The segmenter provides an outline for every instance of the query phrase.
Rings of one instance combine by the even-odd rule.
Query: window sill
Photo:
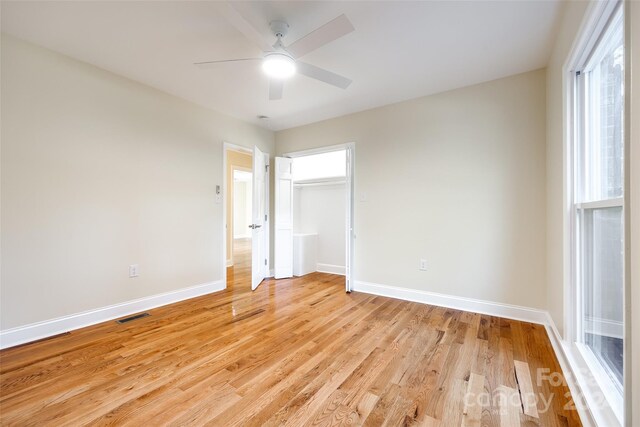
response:
[[[581,344],[563,341],[562,346],[575,381],[579,386],[582,396],[574,396],[575,405],[582,405],[591,415],[597,426],[615,427],[623,425],[623,398],[611,379],[598,368],[591,370],[591,366],[597,366],[598,362],[590,349]]]

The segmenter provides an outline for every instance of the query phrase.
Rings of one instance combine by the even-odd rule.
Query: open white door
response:
[[[274,277],[277,279],[293,277],[293,189],[292,166],[292,159],[288,158],[275,157],[275,220],[274,224],[275,232],[274,243],[275,247],[274,270]]]
[[[266,170],[264,154],[256,147],[254,147],[253,156],[253,194],[252,217],[252,224],[248,227],[252,228],[252,290],[255,290],[265,277],[267,268],[266,263],[265,233],[266,225],[266,207],[265,209],[266,191]]]
[[[353,263],[354,233],[353,227],[354,219],[354,198],[353,179],[354,157],[354,151],[352,146],[348,146],[346,150],[346,204],[347,208],[346,217],[346,249],[345,272],[345,280],[346,292],[351,292],[353,279]]]

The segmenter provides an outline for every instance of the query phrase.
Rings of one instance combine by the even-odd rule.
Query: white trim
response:
[[[335,274],[344,276],[346,270],[345,266],[334,265],[321,263],[317,263],[317,267],[316,270],[317,272]]]
[[[624,354],[623,358],[624,422],[626,426],[636,425],[640,424],[640,364],[637,356],[640,336],[637,331],[640,323],[638,316],[640,283],[639,257],[638,257],[640,237],[638,233],[638,207],[640,180],[640,168],[637,168],[638,163],[632,163],[632,158],[639,159],[640,140],[638,136],[639,125],[637,120],[638,112],[638,72],[635,68],[639,62],[640,48],[638,38],[640,3],[625,0],[623,4],[624,10],[625,47],[624,108],[624,191],[625,205],[623,222],[624,226],[624,303],[623,320],[625,332]]]
[[[563,303],[564,339],[574,340],[577,335],[577,322],[578,314],[574,306],[576,291],[573,279],[576,273],[576,261],[573,254],[574,234],[576,225],[574,215],[573,204],[574,194],[573,183],[575,178],[574,146],[573,142],[576,132],[574,120],[574,112],[575,106],[572,102],[575,96],[574,89],[575,72],[587,59],[586,54],[596,41],[594,34],[603,28],[601,24],[603,14],[607,13],[617,2],[595,1],[588,4],[578,31],[562,68],[563,118],[563,162],[564,168],[563,181]]]
[[[78,313],[32,324],[0,331],[0,348],[7,348],[56,335],[66,332],[103,322],[158,307],[223,290],[225,283],[221,280],[155,295]]]
[[[291,158],[307,156],[317,154],[321,154],[336,151],[340,151],[345,150],[355,145],[355,143],[351,142],[349,143],[339,144],[328,146],[319,147],[305,150],[290,152],[281,154],[282,157],[289,157]]]
[[[226,262],[226,267],[232,267],[234,264],[232,259],[227,259]]]
[[[352,290],[354,281],[355,237],[355,158],[356,154],[355,143],[348,143],[346,149],[347,159],[346,182],[346,202],[347,206],[345,234],[346,234],[345,250],[346,254],[345,267],[345,288],[348,293]]]
[[[265,277],[273,277],[269,274],[271,265],[271,216],[272,212],[271,207],[271,201],[270,190],[271,186],[270,179],[271,172],[270,153],[263,153],[265,158],[265,165],[267,169],[265,176],[265,213],[266,217],[265,226],[265,256],[266,260]]]
[[[293,182],[293,186],[297,188],[313,187],[322,186],[340,186],[346,184],[346,179],[342,177],[337,178],[339,179],[314,180],[304,181]]]
[[[606,14],[611,14],[612,10],[617,6],[618,1],[595,1],[588,5],[576,37],[573,43],[570,51],[563,66],[564,71],[572,71],[573,68],[582,66],[588,59],[587,54],[598,40],[598,35],[606,24],[601,17]]]
[[[593,209],[625,205],[623,199],[616,199],[584,203],[579,206],[574,206],[574,181],[580,182],[578,164],[574,160],[576,148],[574,142],[581,137],[575,118],[577,105],[573,101],[580,94],[575,89],[576,71],[583,71],[590,59],[590,55],[620,4],[621,0],[591,2],[586,11],[574,42],[563,66],[563,110],[564,132],[563,145],[564,183],[563,249],[564,337],[560,336],[554,325],[553,335],[557,342],[554,346],[559,358],[562,351],[567,367],[571,368],[577,383],[582,391],[589,412],[591,425],[614,426],[622,425],[623,414],[620,393],[602,381],[602,375],[590,368],[589,354],[581,349],[578,339],[586,325],[579,324],[581,301],[581,294],[577,287],[579,273],[573,249],[579,247],[576,218],[574,208],[583,209]],[[605,397],[605,402],[601,403],[598,399]],[[625,360],[625,371],[629,360]],[[628,176],[625,171],[625,183]],[[625,358],[630,356],[627,350]],[[624,348],[628,348],[627,341]]]
[[[584,357],[584,352],[575,344],[562,339],[550,315],[548,315],[547,332],[563,372],[582,422],[584,426],[604,426],[609,427],[622,426],[621,421],[611,407],[601,387],[600,379],[594,377],[593,373]]]
[[[587,405],[582,402],[585,402],[583,392],[583,387],[578,380],[582,377],[577,375],[573,368],[577,364],[569,350],[570,344],[563,340],[551,316],[547,312],[547,321],[545,327],[549,338],[563,373],[564,378],[570,390],[574,402],[582,423],[586,427],[594,427],[598,425],[595,420],[591,411]]]
[[[584,319],[584,329],[586,333],[589,333],[604,336],[622,339],[624,338],[624,325],[622,321],[609,320],[591,317]]]
[[[609,427],[622,426],[623,402],[623,398],[619,388],[610,376],[606,369],[595,369],[593,368],[601,366],[601,362],[591,348],[584,344],[580,343],[574,343],[573,348],[577,350],[576,355],[576,359],[580,359],[579,364],[585,368],[580,372],[585,371],[582,376],[588,380],[587,385],[584,387],[586,399],[592,408],[597,409],[592,412],[596,418],[600,419],[600,424]],[[606,402],[606,406],[602,405],[598,405],[603,402]]]
[[[365,282],[356,280],[352,290],[371,294],[427,304],[484,314],[528,322],[542,324],[546,324],[548,320],[548,316],[546,311],[539,309],[463,297],[393,286]]]
[[[623,198],[622,197],[618,198],[608,199],[589,202],[576,203],[575,206],[578,209],[598,209],[618,207],[623,207]]]

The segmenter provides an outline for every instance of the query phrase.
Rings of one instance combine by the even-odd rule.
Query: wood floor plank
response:
[[[150,316],[125,324],[107,322],[42,341],[0,351],[0,425],[200,425],[225,426],[302,425],[511,426],[580,426],[577,412],[564,407],[571,398],[566,385],[539,379],[539,372],[562,374],[544,326],[360,293],[344,293],[344,276],[319,273],[283,280],[268,279],[252,292],[250,287],[249,241],[236,241],[235,265],[227,270],[228,289],[148,311]],[[513,406],[495,398],[500,392],[517,401]],[[530,393],[538,397],[537,403],[523,400]]]
[[[462,427],[478,427],[481,425],[482,409],[482,394],[484,391],[484,376],[471,373],[468,383],[467,393],[465,396],[463,418],[462,423]]]
[[[500,398],[499,404],[500,410],[500,427],[518,427],[521,425],[521,421],[520,417],[521,413],[520,398],[516,389],[505,386],[499,386]]]
[[[534,418],[539,418],[537,408],[537,402],[536,404],[537,397],[534,391],[528,364],[524,362],[516,360],[515,362],[514,360],[516,377],[517,381],[524,414]]]

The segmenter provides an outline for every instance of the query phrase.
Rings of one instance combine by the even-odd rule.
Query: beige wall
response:
[[[560,333],[564,333],[564,320],[563,316],[564,292],[563,246],[564,242],[564,191],[565,183],[563,177],[564,154],[563,149],[563,98],[562,69],[577,34],[589,2],[580,1],[566,2],[563,19],[547,70],[547,186],[546,190],[547,204],[547,282],[548,286],[547,297],[547,307]]]
[[[234,188],[233,173],[234,167],[252,170],[252,154],[229,150],[227,153],[227,175],[226,179],[227,187],[226,195],[227,193],[226,207],[227,211],[226,216],[227,220],[226,233],[226,255],[228,263],[233,261],[233,231],[234,227],[233,202]]]
[[[211,111],[92,66],[3,35],[1,56],[2,126],[1,287],[1,329],[5,329],[222,279],[223,205],[215,203],[215,185],[222,185],[222,141],[251,147],[255,144],[267,152],[274,153],[273,133]],[[140,278],[128,279],[128,264],[140,265]]]
[[[276,133],[276,146],[279,153],[349,142],[356,142],[355,184],[356,188],[355,224],[356,242],[355,281],[364,281],[538,308],[546,308],[545,235],[545,70],[539,70],[494,81],[350,115]],[[426,272],[418,271],[419,258],[426,258],[429,266]]]

